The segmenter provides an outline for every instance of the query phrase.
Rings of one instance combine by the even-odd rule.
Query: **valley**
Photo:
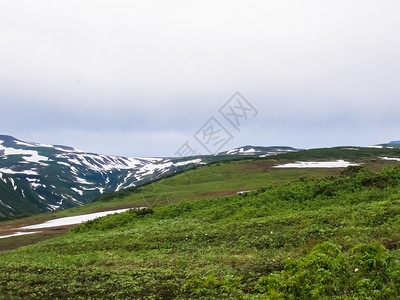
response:
[[[0,287],[2,294],[37,299],[45,297],[72,298],[122,298],[131,297],[145,299],[275,299],[294,291],[316,298],[329,295],[348,293],[355,297],[375,288],[381,300],[392,296],[399,287],[392,281],[386,281],[374,273],[357,265],[352,254],[355,248],[362,247],[369,253],[379,253],[387,275],[392,278],[400,266],[395,258],[400,248],[398,225],[400,172],[398,167],[400,158],[400,149],[384,148],[337,147],[290,152],[266,157],[239,157],[218,161],[215,156],[212,162],[144,184],[101,195],[89,204],[30,216],[25,218],[0,222],[1,235],[20,234],[0,240]],[[299,274],[294,264],[308,263],[312,269],[312,255],[325,255],[328,264],[334,263],[329,251],[336,251],[347,270],[361,269],[357,278],[352,271],[343,275],[334,270],[322,282],[322,290],[308,290],[296,285]],[[115,211],[121,212],[82,223],[59,223],[65,218],[81,218],[88,214]],[[313,278],[315,271],[305,275],[304,280],[323,280]],[[357,281],[370,282],[362,289]],[[56,227],[42,227],[55,221]],[[293,275],[292,282],[281,278]],[[384,280],[373,287],[376,278]],[[293,265],[286,264],[289,256],[293,261]],[[23,236],[19,232],[37,232]],[[341,285],[331,285],[339,280]]]
[[[290,147],[248,147],[246,151],[234,150],[231,154],[224,153],[214,156],[180,157],[168,158],[131,158],[87,153],[70,147],[57,145],[48,145],[37,143],[28,143],[9,136],[0,135],[0,218],[15,217],[69,208],[89,203],[102,194],[121,190],[150,183],[160,178],[188,170],[200,165],[218,161],[233,160],[244,156],[261,157],[297,150]]]

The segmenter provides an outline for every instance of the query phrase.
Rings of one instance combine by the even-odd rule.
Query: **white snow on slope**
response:
[[[127,180],[131,177],[133,173],[132,172],[128,172],[127,176],[126,176],[122,182],[118,185],[115,191],[119,191],[124,184],[126,184]]]
[[[95,183],[87,181],[88,180],[81,178],[77,177],[75,178],[77,183],[90,185],[94,185]]]
[[[145,165],[136,173],[139,175],[143,177],[144,176],[153,174],[157,170],[162,170],[167,169],[173,166],[173,164],[171,161],[167,161],[167,162],[159,164],[151,164]]]
[[[70,149],[64,148],[62,147],[52,146],[54,149],[59,151],[66,152],[84,152],[82,151],[74,148]]]
[[[14,190],[18,189],[17,188],[17,186],[16,186],[13,178],[9,178],[10,181],[12,185]]]
[[[25,142],[17,140],[14,140],[15,143],[19,145],[31,147],[41,147],[54,148],[53,145],[44,144],[38,143],[33,143]]]
[[[6,207],[7,208],[12,209],[10,210],[15,210],[13,208],[5,203],[1,200],[0,199],[0,204]]]
[[[274,166],[274,168],[341,168],[351,166],[361,165],[356,163],[352,163],[342,160],[338,160],[336,161],[325,161],[317,162],[307,161],[303,162],[299,161],[294,163],[286,163],[288,164]]]
[[[56,157],[65,159],[71,164],[87,167],[85,168],[99,172],[104,172],[114,170],[132,169],[137,168],[141,166],[150,162],[153,163],[163,159],[156,159],[152,158],[146,159],[141,159],[111,156],[99,155],[88,153],[71,152],[69,153],[56,154]],[[63,163],[61,164],[68,165],[67,163]]]
[[[190,164],[206,164],[204,163],[203,163],[201,159],[194,159],[192,160],[180,162],[175,163],[174,165],[177,166],[184,166]]]
[[[38,178],[31,178],[27,177],[26,179],[28,182],[30,187],[34,189],[35,189],[41,186],[40,181]]]
[[[50,220],[46,222],[39,224],[31,225],[23,227],[19,228],[21,229],[29,229],[48,228],[62,226],[79,224],[96,218],[105,216],[111,214],[120,213],[126,211],[130,209],[121,209],[117,210],[107,211],[101,212],[88,214],[76,216],[60,218],[58,219]]]
[[[18,232],[8,235],[0,236],[0,239],[6,238],[16,236],[18,236],[31,234],[40,233],[38,232]]]
[[[38,173],[32,170],[27,170],[15,171],[11,169],[7,168],[2,168],[1,167],[0,172],[8,174],[17,174],[34,175],[38,175]]]
[[[83,195],[83,191],[73,187],[73,188],[70,189],[82,196]]]
[[[48,204],[48,206],[52,211],[56,210],[61,206],[57,205],[54,205]]]
[[[383,160],[394,161],[400,161],[400,158],[396,158],[382,157],[378,157]]]
[[[247,149],[249,150],[244,150],[243,146],[242,148],[237,148],[227,151],[226,154],[255,154],[260,152],[260,151],[253,148]]]
[[[39,164],[45,165],[47,164],[41,163],[39,162],[42,161],[49,161],[48,157],[43,156],[38,154],[38,151],[30,150],[18,149],[6,147],[0,144],[0,151],[4,150],[4,154],[5,156],[12,155],[22,155],[23,160],[27,162],[31,162]]]
[[[35,147],[35,145],[33,144],[28,143],[16,140],[14,142],[19,145],[31,147]]]

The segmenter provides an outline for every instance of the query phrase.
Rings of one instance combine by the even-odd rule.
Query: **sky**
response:
[[[62,1],[19,1],[5,0],[0,5],[0,134],[10,135],[25,141],[66,145],[90,152],[137,157],[166,156],[180,156],[183,144],[203,154],[230,149],[245,145],[284,145],[302,148],[329,147],[343,145],[366,146],[400,139],[399,101],[400,91],[400,34],[399,1],[342,0],[272,1],[207,1],[117,1]],[[217,145],[209,144],[217,135],[218,131],[228,137]],[[232,108],[231,115],[227,115],[223,108]],[[242,98],[234,98],[237,91]]]

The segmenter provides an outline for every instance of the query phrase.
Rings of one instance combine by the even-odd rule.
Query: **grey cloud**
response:
[[[400,67],[400,38],[397,32],[400,22],[397,15],[400,5],[397,1],[290,1],[203,1],[199,2],[165,1],[74,1],[6,2],[0,12],[0,98],[4,134],[22,135],[27,138],[86,147],[93,152],[96,144],[102,152],[121,151],[116,154],[138,153],[171,154],[179,139],[188,139],[238,89],[259,110],[259,114],[232,143],[285,144],[308,147],[349,143],[366,144],[395,138],[398,127],[396,121],[390,121],[390,129],[387,119],[396,120],[399,90],[398,80]],[[93,146],[77,137],[87,134]],[[162,139],[164,147],[160,149],[155,141]],[[110,141],[110,145],[99,141],[101,136]]]

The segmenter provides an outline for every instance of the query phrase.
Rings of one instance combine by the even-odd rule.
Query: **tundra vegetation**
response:
[[[85,299],[89,298],[192,299],[318,299],[322,298],[359,299],[395,299],[400,293],[400,168],[389,166],[376,173],[364,166],[352,166],[341,171],[339,175],[321,178],[305,176],[284,184],[264,187],[255,191],[238,195],[194,200],[121,213],[93,220],[76,227],[64,235],[35,244],[0,254],[0,298],[62,298]]]

